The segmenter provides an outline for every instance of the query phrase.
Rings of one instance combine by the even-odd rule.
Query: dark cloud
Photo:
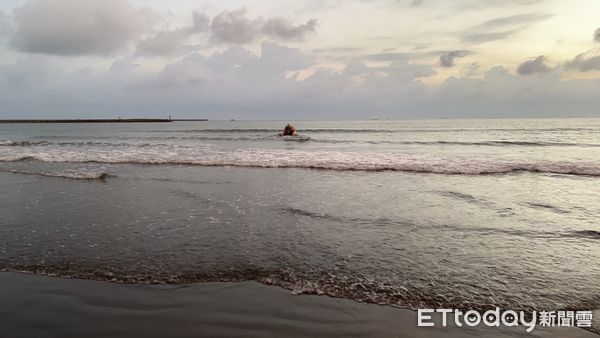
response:
[[[524,62],[518,66],[517,71],[520,75],[526,75],[544,73],[548,73],[552,69],[545,64],[546,59],[544,55],[542,55],[537,57],[530,60]]]
[[[594,41],[599,42],[600,42],[600,28],[596,29],[596,30],[594,34]]]
[[[90,0],[30,0],[21,6],[14,9],[14,19],[16,27],[12,42],[17,49],[24,52],[63,55],[110,54],[125,47],[144,30],[144,19],[142,13],[131,6],[128,1],[116,0],[104,0],[100,1]]]
[[[151,37],[145,39],[138,42],[137,49],[137,54],[154,55],[169,55],[178,52],[183,46],[186,40],[196,34],[208,32],[210,19],[204,13],[193,12],[191,25],[172,30],[160,31]]]
[[[584,53],[577,55],[574,59],[569,61],[565,64],[565,68],[570,70],[574,70],[582,72],[590,71],[595,70],[600,70],[600,55],[596,55],[588,53]]]
[[[244,8],[230,11],[224,11],[219,14],[212,20],[211,27],[211,38],[216,41],[220,42],[238,44],[243,44],[251,42],[256,39],[261,31],[262,22],[259,19],[251,20],[246,17],[247,10]]]
[[[275,17],[264,20],[261,18],[251,19],[247,17],[247,10],[244,8],[221,12],[212,19],[202,13],[194,12],[192,18],[192,24],[174,29],[158,31],[137,43],[137,55],[158,55],[165,56],[194,50],[198,45],[188,44],[192,37],[199,34],[204,34],[209,37],[211,41],[226,44],[244,44],[252,42],[264,37],[274,38],[281,41],[293,41],[302,40],[310,34],[315,32],[318,21],[314,19],[308,20],[305,24],[295,25],[287,18]]]
[[[252,20],[246,17],[247,10],[245,8],[229,11],[223,11],[214,18],[210,26],[211,34],[211,38],[216,41],[225,43],[242,44],[248,43],[258,39],[261,35],[272,37],[284,41],[302,40],[309,34],[315,32],[318,21],[317,19],[310,19],[306,23],[298,25],[292,24],[290,20],[286,18],[278,17],[270,18],[265,21],[259,18]]]
[[[451,51],[444,54],[440,56],[439,60],[439,64],[443,67],[449,68],[450,67],[454,66],[456,58],[457,59],[468,55],[468,51],[462,50],[454,50],[456,51]]]
[[[248,18],[246,8],[229,11],[223,11],[213,18],[211,23],[210,18],[203,13],[193,12],[193,24],[175,29],[159,31],[152,35],[138,42],[137,49],[137,54],[146,55],[169,55],[188,50],[192,50],[195,46],[184,44],[194,35],[206,33],[213,42],[229,44],[246,44],[257,40],[262,37],[269,37],[284,41],[304,40],[309,33],[314,33],[318,20],[312,19],[303,24],[294,25],[287,18],[277,17],[264,20],[260,18],[252,19]]]
[[[307,34],[314,33],[316,30],[316,26],[319,20],[311,19],[304,24],[294,26],[287,18],[271,18],[265,22],[262,28],[262,32],[267,35],[286,41],[293,40],[303,40]]]

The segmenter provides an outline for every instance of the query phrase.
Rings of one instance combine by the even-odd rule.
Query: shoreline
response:
[[[58,278],[25,273],[0,272],[0,292],[4,301],[0,306],[0,331],[12,337],[55,335],[61,336],[124,337],[139,335],[150,337],[170,336],[177,337],[208,336],[321,337],[449,337],[479,336],[494,337],[516,337],[528,335],[522,327],[500,328],[478,327],[470,328],[450,326],[443,328],[439,323],[434,327],[417,327],[416,312],[411,310],[356,302],[351,300],[312,295],[295,295],[287,290],[250,281],[244,282],[213,282],[178,285],[141,285],[110,283],[99,281]],[[546,328],[538,327],[531,333],[538,337],[598,337],[593,333],[575,328]]]

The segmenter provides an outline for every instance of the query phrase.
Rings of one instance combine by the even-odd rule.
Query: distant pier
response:
[[[171,119],[149,118],[125,118],[121,119],[10,119],[0,120],[0,124],[13,124],[38,123],[165,123],[179,121],[208,121],[208,119]]]

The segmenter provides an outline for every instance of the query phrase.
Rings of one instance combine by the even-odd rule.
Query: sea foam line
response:
[[[468,175],[501,174],[521,172],[600,176],[600,163],[537,160],[531,159],[517,159],[477,156],[442,156],[395,153],[363,153],[328,151],[313,151],[270,149],[242,149],[230,151],[221,151],[202,149],[173,149],[169,151],[164,149],[108,148],[99,147],[81,148],[50,148],[42,149],[33,147],[25,150],[0,151],[0,162],[10,162],[32,160],[47,162],[90,163],[116,163],[182,165],[255,167],[260,168],[300,168],[330,170],[363,171],[397,171],[442,174],[459,174]]]

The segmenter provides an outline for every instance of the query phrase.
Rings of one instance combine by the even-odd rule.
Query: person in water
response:
[[[296,128],[292,126],[292,125],[288,123],[283,130],[281,134],[283,136],[292,136],[296,134]]]

